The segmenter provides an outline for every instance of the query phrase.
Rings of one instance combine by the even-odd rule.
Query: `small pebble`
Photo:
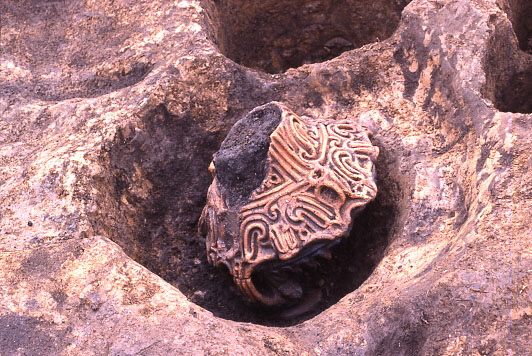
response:
[[[198,298],[203,299],[205,296],[205,292],[198,290],[193,293],[193,298]]]

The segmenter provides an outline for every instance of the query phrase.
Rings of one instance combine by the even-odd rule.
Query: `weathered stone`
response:
[[[206,243],[208,260],[215,265],[224,265],[228,268],[241,292],[251,300],[268,305],[286,304],[286,299],[298,299],[303,295],[299,292],[294,293],[294,286],[287,287],[290,282],[269,283],[267,291],[260,291],[253,280],[253,271],[267,263],[273,264],[270,269],[289,269],[303,259],[307,259],[330,248],[349,233],[352,218],[370,201],[375,198],[377,190],[373,163],[378,156],[378,148],[372,146],[364,129],[354,126],[349,120],[313,119],[301,117],[275,102],[255,109],[233,127],[215,155],[211,167],[214,179],[207,193],[207,203],[203,211],[200,224],[207,234]]]
[[[289,16],[302,1],[280,0],[268,15],[267,1],[78,1],[0,1],[0,354],[13,355],[321,355],[400,356],[423,355],[528,355],[532,347],[532,249],[530,208],[532,197],[531,18],[528,1],[498,0],[416,0],[409,2],[356,0],[356,11],[344,11],[355,2],[314,0],[291,22]],[[208,264],[203,237],[197,235],[197,224],[211,180],[207,167],[232,126],[250,110],[273,101],[281,102],[302,117],[344,119],[373,131],[372,143],[381,149],[376,164],[378,195],[354,221],[353,233],[331,249],[333,265],[324,260],[312,274],[321,285],[321,303],[312,293],[297,306],[311,311],[297,318],[299,311],[265,312],[244,301],[228,274]],[[329,54],[324,44],[340,36],[359,48],[334,47]],[[295,299],[301,293],[294,283],[279,286]],[[354,27],[356,31],[331,31],[340,17],[338,29]]]

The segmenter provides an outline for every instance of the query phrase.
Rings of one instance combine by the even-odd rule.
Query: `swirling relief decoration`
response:
[[[271,305],[283,302],[279,296],[264,295],[253,286],[251,275],[254,268],[265,261],[278,260],[288,261],[297,256],[308,246],[321,242],[340,239],[349,232],[352,210],[363,206],[376,197],[377,189],[375,182],[374,165],[379,149],[372,145],[365,131],[348,121],[314,120],[298,116],[283,106],[281,122],[270,136],[270,145],[266,162],[266,173],[261,185],[252,192],[247,203],[236,212],[239,225],[238,230],[225,228],[231,215],[219,191],[216,175],[208,193],[207,202],[201,220],[207,236],[207,251],[210,262],[216,265],[223,264],[229,268],[239,289],[251,300]]]

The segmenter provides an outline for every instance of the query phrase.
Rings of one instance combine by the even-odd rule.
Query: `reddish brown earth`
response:
[[[532,31],[531,0],[509,0],[319,1],[29,1],[0,0],[0,355],[387,355],[531,355],[532,346],[532,249],[531,232]],[[323,300],[303,316],[258,308],[242,299],[227,272],[210,266],[206,260],[204,239],[197,234],[197,224],[211,179],[207,166],[234,123],[252,109],[272,101],[282,102],[297,114],[312,118],[348,119],[373,131],[372,143],[381,150],[376,162],[378,195],[356,219],[351,236],[334,251],[331,261],[312,273],[322,282]]]

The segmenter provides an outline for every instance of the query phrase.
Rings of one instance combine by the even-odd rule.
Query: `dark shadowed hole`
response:
[[[398,25],[403,8],[408,4],[410,0],[317,0],[313,1],[303,0],[205,0],[204,4],[213,27],[213,38],[223,54],[242,65],[270,73],[277,73],[309,63],[322,62],[333,58],[344,52],[372,42],[382,41],[392,35]]]
[[[531,59],[531,65],[527,68],[516,71],[509,76],[508,81],[500,90],[499,95],[496,102],[496,106],[500,111],[522,113],[532,113],[532,57]]]
[[[498,19],[495,24],[496,29],[490,41],[485,61],[486,83],[483,89],[484,96],[491,100],[499,111],[521,113],[532,113],[532,28],[532,1],[511,0],[503,3],[503,8],[511,21],[511,28],[505,19]],[[515,35],[518,40],[518,47],[513,39]]]
[[[326,200],[327,201],[333,202],[339,199],[341,197],[340,196],[335,190],[325,186],[321,188],[320,188],[319,192],[320,196]]]
[[[239,293],[227,269],[210,266],[206,259],[205,239],[197,234],[197,223],[206,199],[206,191],[212,179],[207,169],[213,154],[217,150],[228,131],[213,133],[191,118],[171,116],[162,106],[148,113],[137,122],[121,129],[101,157],[102,165],[108,166],[108,174],[100,176],[92,185],[98,192],[99,209],[92,214],[94,232],[107,236],[119,244],[128,255],[179,289],[193,302],[221,318],[270,325],[292,325],[312,317],[334,304],[341,298],[358,287],[368,278],[383,256],[394,226],[399,190],[387,171],[386,150],[382,149],[377,165],[379,191],[377,197],[355,218],[350,236],[331,249],[332,259],[317,258],[318,265],[305,272],[305,278],[319,288],[314,294],[310,293],[306,301],[310,306],[301,315],[291,316],[284,310],[267,309],[250,303]]]
[[[528,52],[532,55],[532,0],[508,0],[503,2],[503,8],[507,14],[512,24],[515,33],[518,40],[520,49]]]

